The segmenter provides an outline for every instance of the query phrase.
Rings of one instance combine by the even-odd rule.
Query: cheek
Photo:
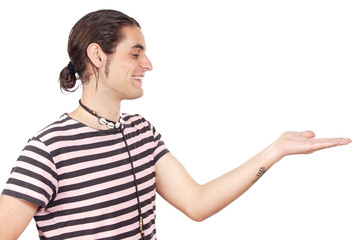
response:
[[[123,81],[127,79],[131,80],[133,75],[135,74],[137,67],[137,65],[135,61],[130,59],[119,58],[115,58],[110,62],[109,67],[108,75],[109,73],[109,78],[116,80],[114,81],[119,81],[119,80]]]
[[[130,70],[126,67],[122,65],[118,64],[110,67],[109,72],[109,78],[116,80],[127,78],[130,73]]]

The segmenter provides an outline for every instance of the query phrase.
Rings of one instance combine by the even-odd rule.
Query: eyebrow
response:
[[[141,44],[136,44],[130,48],[135,49],[137,48],[143,50],[145,50],[145,47]]]

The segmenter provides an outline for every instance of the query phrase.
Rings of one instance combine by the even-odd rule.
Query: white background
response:
[[[202,223],[193,222],[161,199],[157,197],[157,231],[159,240],[196,239],[288,239],[361,239],[360,225],[361,221],[360,107],[361,45],[361,1],[340,0],[268,1],[129,1],[23,1],[1,1],[0,6],[1,89],[0,100],[1,150],[0,187],[4,186],[15,160],[30,137],[65,112],[70,112],[76,108],[81,91],[66,96],[59,91],[58,74],[69,61],[67,54],[67,40],[71,27],[87,12],[105,8],[121,10],[139,21],[146,39],[149,55],[154,68],[144,79],[145,96],[141,99],[122,103],[122,112],[143,114],[161,132],[168,147],[200,184],[209,181],[246,161],[273,141],[284,131],[314,130],[318,137],[349,137],[354,140],[352,144],[307,155],[287,157],[276,165],[245,194],[221,212]],[[33,221],[20,239],[37,239],[36,228]]]

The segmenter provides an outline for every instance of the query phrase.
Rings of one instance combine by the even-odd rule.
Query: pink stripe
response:
[[[153,223],[147,230],[146,228],[144,232],[145,234],[146,235],[150,235],[155,228],[155,226]],[[156,239],[156,234],[151,238],[152,239]],[[149,221],[146,222],[146,220],[144,220],[144,224],[147,224]],[[154,216],[153,217],[154,219]],[[150,217],[149,218],[150,220]]]
[[[155,149],[155,152],[154,150],[153,156],[156,156],[161,152],[166,149],[166,146],[164,145],[161,146]]]
[[[51,174],[44,170],[40,168],[26,162],[21,161],[17,161],[16,163],[16,167],[17,166],[24,168],[28,170],[39,174],[43,176],[47,179],[50,180],[56,187],[58,184],[57,179],[54,179],[54,178]],[[33,160],[41,163],[45,165],[51,169],[55,174],[56,172],[56,170],[54,165],[50,160],[43,157],[33,152],[28,151],[24,150],[21,155],[27,157],[31,158]]]
[[[137,148],[130,151],[132,156],[138,155],[139,154],[154,147],[154,143],[152,142],[148,143],[147,143],[142,146]]]
[[[101,190],[107,189],[113,187],[118,186],[120,182],[122,183],[133,182],[133,176],[130,175],[121,179],[117,179],[113,181],[102,183],[103,184],[94,185],[76,190],[59,193],[58,194],[56,198],[56,200],[60,200],[64,198],[76,196],[80,196],[85,194],[95,192]],[[123,190],[122,192],[116,192],[114,198],[118,197],[122,195],[128,195],[134,192],[135,191],[133,187],[132,188]],[[75,206],[69,205],[64,205],[64,206],[73,208],[79,206],[80,203],[75,203]],[[92,204],[96,203],[96,199],[92,199],[88,204]],[[106,201],[108,198],[103,196],[101,199],[102,201]],[[84,202],[83,200],[82,205],[88,205]]]
[[[153,186],[155,182],[153,178],[153,181],[147,181],[138,185],[138,189],[140,190]],[[154,193],[153,194],[154,196]]]
[[[144,177],[148,175],[153,173],[154,171],[151,170],[153,169],[148,168],[138,173],[136,173],[136,178],[139,179]],[[143,186],[143,184],[153,184],[155,180],[154,181],[154,177],[152,180],[149,180],[144,183],[143,183],[138,186]]]
[[[141,202],[145,200],[151,199],[154,195],[154,193],[152,190],[151,192],[144,195],[140,196],[140,200]],[[142,212],[145,212],[153,208],[155,204],[154,200],[153,199],[152,203],[147,205],[142,208]]]
[[[144,157],[137,160],[133,162],[133,164],[135,168],[141,166],[145,164],[149,164],[153,159],[152,155],[150,155],[145,157]],[[151,170],[153,171],[153,167]]]
[[[111,194],[105,195],[95,198],[85,200],[72,203],[64,204],[60,205],[66,209],[73,209],[78,208],[84,206],[89,206],[95,204],[102,203],[104,202],[113,200],[118,198],[122,196],[126,196],[135,192],[135,190],[131,189],[125,189],[125,190],[117,192]]]
[[[59,148],[75,146],[81,146],[87,144],[95,143],[105,141],[113,140],[119,138],[115,135],[99,135],[101,136],[88,137],[90,138],[74,140],[60,141],[54,143],[48,146],[48,148],[50,152]]]
[[[87,127],[82,127],[82,128],[66,130],[54,131],[47,134],[40,138],[44,142],[54,137],[63,136],[69,136],[84,133],[91,132],[95,132],[96,130],[89,131],[89,128]]]
[[[132,231],[139,228],[139,224],[137,223],[131,224],[127,230],[114,230],[106,232],[99,233],[94,235],[91,235],[92,238],[90,239],[96,239],[109,237],[113,237],[117,235],[121,234],[127,231]],[[137,233],[139,234],[126,238],[122,238],[122,240],[137,240],[141,238],[140,235],[140,233]],[[71,238],[73,240],[89,240],[90,238],[90,236],[83,236],[85,237]],[[122,228],[120,229],[124,229],[126,228]]]
[[[114,205],[108,207],[102,208],[80,213],[75,213],[63,216],[57,216],[50,220],[38,221],[39,226],[45,226],[52,225],[55,223],[66,222],[70,220],[82,219],[90,217],[100,216],[101,215],[110,213],[133,206],[137,204],[137,200],[135,199],[131,199],[131,200]],[[60,210],[55,208],[59,208],[63,209],[64,204],[60,206],[48,209],[47,212],[43,212],[43,210],[38,210],[40,211],[36,213],[36,216],[40,216],[44,215],[49,214],[49,212],[57,211]],[[138,210],[135,210],[133,214],[138,214]],[[84,206],[79,204],[80,205],[78,205],[74,207],[79,207]],[[120,196],[114,196],[113,194],[113,199]],[[126,220],[127,218],[122,217]],[[94,204],[96,203],[95,201]]]
[[[95,239],[101,238],[112,237],[123,233],[128,231],[132,231],[135,229],[139,229],[139,223],[137,222],[135,223],[133,223],[133,224],[126,227],[110,231],[106,232],[104,232],[100,233],[95,236],[94,235]],[[136,240],[140,239],[140,234],[139,234],[126,238],[122,238],[122,240]]]
[[[139,135],[130,139],[127,139],[128,146],[129,145],[136,143],[145,138],[147,138],[153,136],[151,132],[147,131],[148,132],[142,133]],[[137,131],[132,131],[135,132]]]
[[[39,135],[48,130],[54,127],[63,126],[65,126],[69,124],[69,121],[66,121],[62,123],[52,124],[49,126],[38,132],[37,135]],[[61,116],[58,120],[58,121],[62,121],[64,119],[68,117],[64,115],[65,116]]]
[[[98,222],[85,224],[66,227],[64,227],[60,229],[56,229],[51,231],[47,231],[47,237],[51,237],[63,234],[65,232],[74,232],[88,229],[92,229],[104,226],[111,225],[115,224],[125,219],[129,219],[138,216],[138,212],[134,210],[134,212],[127,214],[114,218]],[[130,231],[138,227],[138,223],[136,221],[136,223],[122,227],[122,228],[117,229],[119,233]],[[110,231],[111,235],[109,236],[114,236],[117,231],[111,230],[113,231]],[[84,237],[84,236],[80,238],[72,238],[75,239],[87,239]],[[86,238],[89,239],[89,235],[88,238]]]
[[[29,141],[27,145],[32,146],[33,146],[42,150],[45,152],[48,152],[46,147],[45,144],[36,140],[32,140],[30,141]]]
[[[98,166],[119,161],[119,160],[128,159],[128,153],[124,152],[125,153],[115,155],[113,156],[101,158],[95,160],[82,162],[59,168],[58,167],[59,176],[63,173],[71,172],[80,169],[82,169],[90,167]],[[58,163],[62,162],[63,160],[70,161],[72,161],[67,158],[66,154],[61,155],[63,156],[58,156],[53,159]],[[82,156],[78,154],[72,154],[71,153],[72,157],[82,157],[87,156],[86,154]],[[88,156],[91,156],[93,154],[89,154]]]
[[[38,167],[30,163],[22,161],[16,161],[16,165],[14,166],[20,167],[43,176],[47,179],[51,181],[54,185],[55,186],[57,186],[58,183],[56,179],[49,173],[41,168]],[[25,156],[32,155],[24,152],[22,153],[26,153],[22,155]],[[44,164],[44,162],[40,161],[37,162],[39,162],[43,163],[45,166],[46,164],[46,163]],[[49,160],[46,159],[44,160],[50,163]],[[51,170],[54,170],[54,168],[50,166]],[[32,160],[37,161],[36,157]],[[40,157],[39,158],[40,160]]]
[[[96,155],[96,154],[103,153],[111,151],[113,151],[116,149],[120,149],[122,146],[122,144],[116,143],[118,144],[104,147],[95,148],[86,150],[75,151],[73,152],[68,152],[54,157],[54,160],[58,163],[62,161],[60,160],[67,159],[71,159],[80,157]],[[122,158],[125,158],[125,155],[127,158],[127,153],[122,153]],[[74,168],[75,165],[71,165],[74,166],[71,168]]]
[[[130,169],[130,165],[126,164],[121,166],[105,170],[87,174],[70,178],[64,179],[59,181],[59,185],[64,186],[80,183],[93,179],[97,179],[101,176],[107,176],[119,173],[126,171]],[[99,160],[97,161],[91,161],[90,163],[84,164],[76,164],[76,166],[73,165],[66,168],[70,168],[73,166],[74,169],[71,170],[75,170],[86,169],[90,165],[91,167],[91,163],[95,162],[93,166],[97,166],[103,160]],[[59,175],[60,173],[67,172],[62,169],[59,171]],[[104,175],[104,174],[108,174],[109,175]]]
[[[22,173],[13,172],[11,176],[11,178],[18,179],[24,182],[29,183],[46,191],[50,196],[53,194],[53,190],[47,185],[43,183],[43,182],[36,179],[28,176],[26,175],[20,174]],[[21,164],[25,166],[31,166],[28,164]],[[43,195],[41,194],[37,193],[41,196]],[[57,186],[56,184],[55,186]],[[32,196],[31,194],[30,196]],[[46,200],[45,202],[47,202]],[[51,178],[52,180],[52,177]]]
[[[45,205],[48,201],[48,199],[46,199],[46,197],[41,194],[35,192],[26,188],[15,185],[8,183],[7,183],[5,187],[5,189],[10,190],[27,195],[37,199],[41,201],[45,202]]]

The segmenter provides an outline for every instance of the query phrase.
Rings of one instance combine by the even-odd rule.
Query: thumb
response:
[[[314,138],[315,137],[315,133],[313,131],[309,130],[307,131],[301,132],[301,135],[307,138]]]

